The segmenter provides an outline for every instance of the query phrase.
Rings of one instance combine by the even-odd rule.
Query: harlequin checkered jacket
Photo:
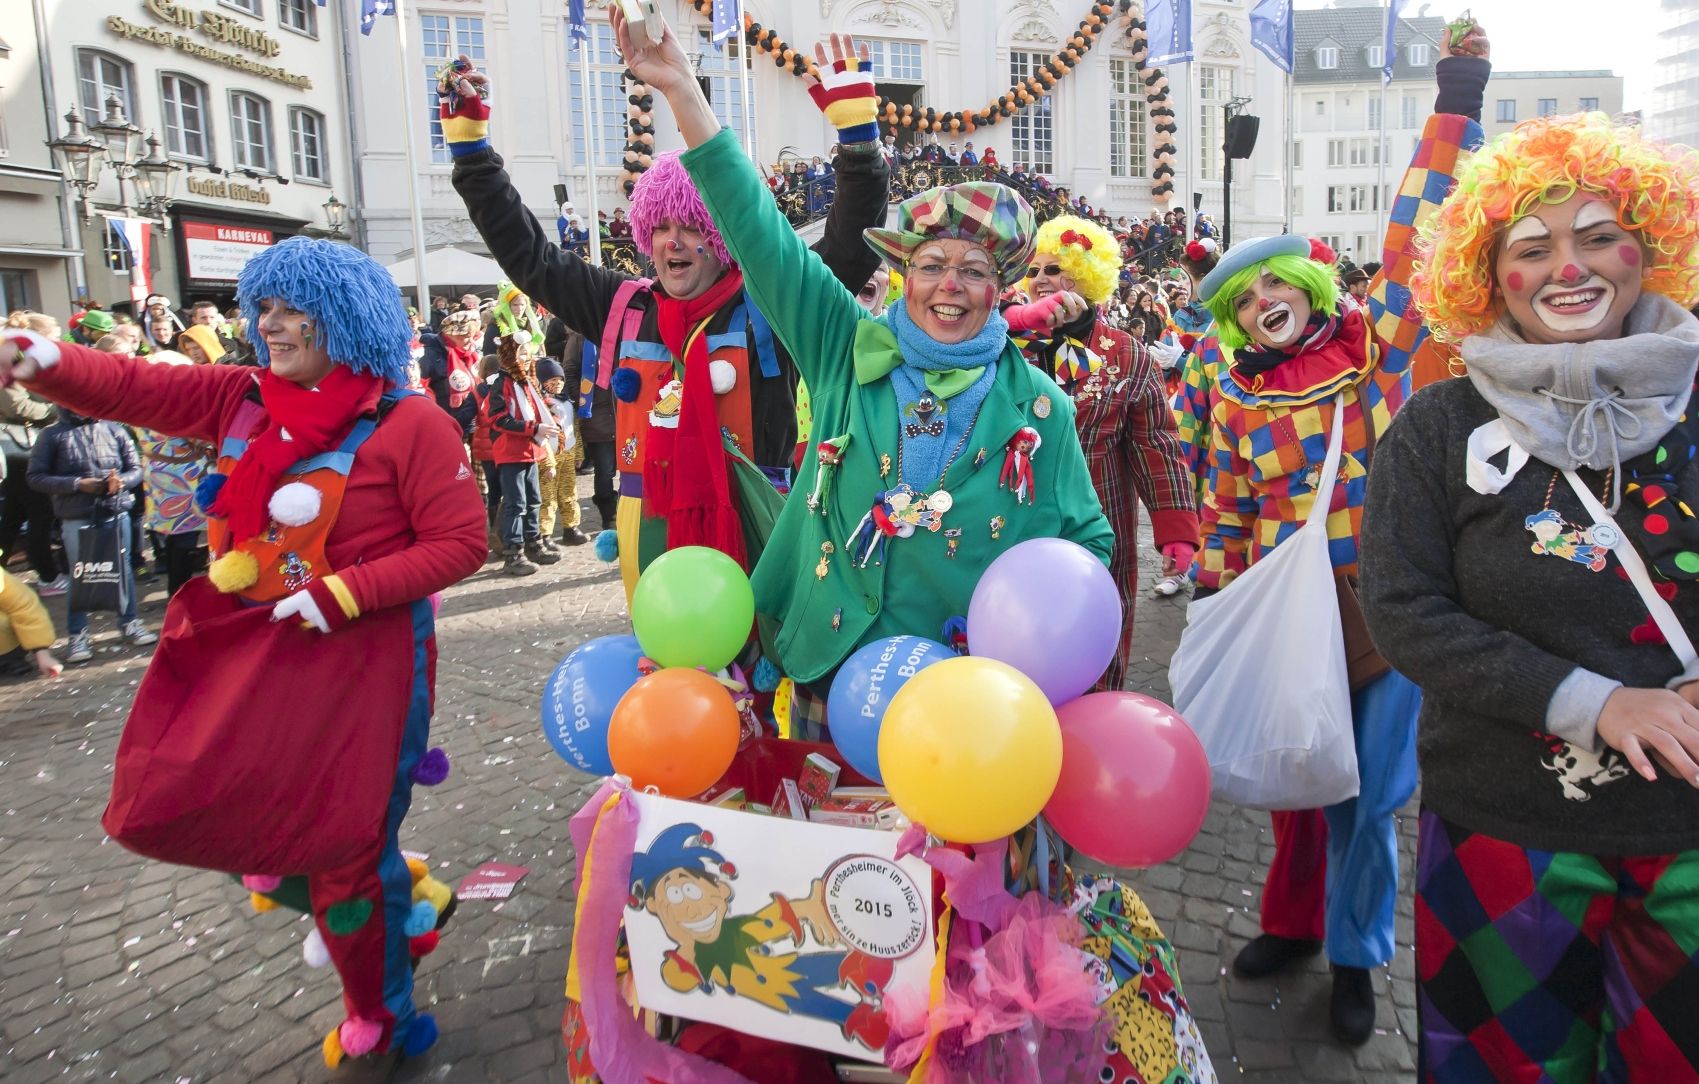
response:
[[[1303,355],[1255,377],[1232,364],[1221,368],[1211,400],[1208,469],[1201,515],[1202,546],[1194,570],[1200,588],[1219,589],[1300,528],[1309,513],[1329,441],[1336,398],[1343,393],[1345,454],[1326,523],[1333,566],[1341,572],[1355,575],[1369,452],[1367,423],[1382,435],[1411,391],[1410,359],[1427,334],[1412,306],[1408,286],[1417,229],[1450,192],[1459,155],[1482,144],[1482,130],[1476,122],[1456,114],[1431,115],[1392,206],[1380,271],[1371,287],[1369,311],[1342,314],[1337,341],[1349,346],[1332,370],[1305,363]]]

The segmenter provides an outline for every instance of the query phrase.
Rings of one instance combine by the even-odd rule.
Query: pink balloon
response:
[[[1149,696],[1128,692],[1103,692],[1084,695],[1057,709],[1063,740],[1063,761],[1059,784],[1042,814],[1066,842],[1093,859],[1121,868],[1141,868],[1166,862],[1183,851],[1201,828],[1209,807],[1211,779],[1208,757],[1189,725],[1173,708]]]

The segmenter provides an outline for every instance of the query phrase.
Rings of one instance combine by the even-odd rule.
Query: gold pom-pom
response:
[[[427,876],[414,886],[413,898],[416,902],[422,900],[430,903],[440,913],[446,911],[453,896],[452,890],[445,882]]]
[[[236,593],[254,585],[259,580],[259,565],[255,557],[243,550],[232,550],[211,563],[207,574],[214,587],[222,593]]]
[[[428,866],[421,860],[409,857],[406,862],[412,881],[416,885],[424,878],[428,876]]]
[[[253,891],[250,895],[250,903],[256,913],[265,913],[275,909],[278,905],[276,901],[267,896]]]
[[[324,1062],[327,1068],[334,1069],[338,1067],[345,1057],[340,1038],[340,1027],[331,1029],[324,1039],[322,1046],[322,1053]]]

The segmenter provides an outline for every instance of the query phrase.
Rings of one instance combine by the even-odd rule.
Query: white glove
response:
[[[279,621],[294,617],[299,618],[322,633],[329,633],[331,629],[321,610],[308,591],[302,590],[287,597],[276,604],[272,612],[271,621]]]
[[[1170,344],[1159,340],[1146,346],[1147,351],[1162,369],[1172,368],[1182,354],[1182,347],[1177,344]]]

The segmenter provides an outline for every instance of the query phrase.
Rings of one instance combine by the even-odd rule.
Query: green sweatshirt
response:
[[[962,451],[940,481],[954,500],[939,530],[887,541],[882,564],[854,567],[848,543],[880,492],[895,485],[901,408],[888,375],[899,350],[894,336],[866,313],[793,231],[729,130],[682,157],[734,259],[743,270],[746,289],[793,357],[812,395],[814,441],[850,434],[846,452],[830,481],[829,498],[817,512],[806,505],[820,467],[812,445],[753,577],[758,612],[778,623],[777,660],[788,675],[806,683],[828,678],[854,649],[885,636],[911,634],[940,640],[947,619],[965,615],[974,588],[991,560],[1027,538],[1062,537],[1083,545],[1107,564],[1113,541],[1075,434],[1073,404],[1057,385],[1007,344],[997,364],[996,377]],[[1034,501],[1024,504],[998,482],[1009,440],[1023,425],[1037,430],[1042,441],[1033,461]]]

